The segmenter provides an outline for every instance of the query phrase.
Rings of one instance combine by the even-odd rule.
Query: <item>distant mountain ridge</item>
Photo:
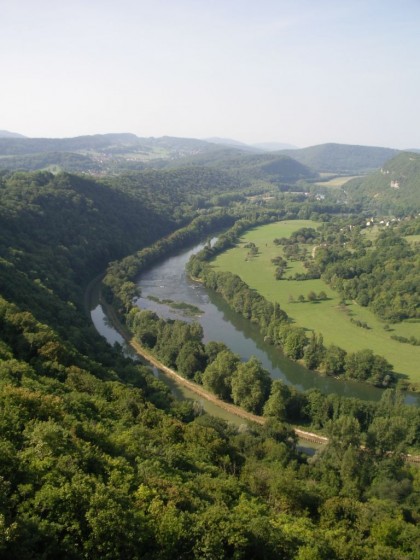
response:
[[[356,174],[369,172],[382,166],[385,162],[399,153],[399,150],[389,148],[354,145],[328,143],[295,150],[282,150],[281,153],[289,156],[303,164],[319,172],[327,172],[345,174]]]
[[[0,138],[25,138],[25,136],[18,133],[5,130],[0,130]]]
[[[156,160],[169,160],[182,158],[200,153],[220,149],[216,145],[200,140],[189,138],[179,138],[166,136],[158,138],[142,138],[130,133],[112,133],[66,138],[0,138],[0,168],[7,169],[33,170],[55,165],[66,171],[81,171],[95,173],[104,173],[134,169],[143,169],[148,162]],[[79,160],[81,167],[77,167]]]
[[[206,138],[205,141],[210,143],[219,145],[232,147],[245,150],[246,151],[250,151],[257,152],[261,150],[251,145],[247,144],[243,142],[228,138],[214,137]]]
[[[165,167],[183,167],[187,166],[215,168],[241,178],[245,181],[264,181],[278,185],[288,183],[294,183],[300,179],[312,180],[318,177],[318,173],[290,157],[278,152],[266,152],[250,153],[233,147],[219,146],[215,150],[201,153],[182,159],[175,160],[167,163]]]
[[[107,151],[111,153],[120,153],[122,147],[128,150],[151,151],[157,147],[170,149],[174,151],[189,153],[194,153],[200,150],[216,149],[214,145],[202,140],[190,138],[181,138],[166,136],[157,138],[151,137],[139,137],[131,133],[110,133],[106,134],[87,135],[67,138],[0,138],[0,155],[24,155],[45,152],[83,152],[87,151],[98,152]]]
[[[261,142],[263,143],[258,143],[252,144],[253,147],[266,151],[277,151],[289,149],[300,149],[296,146],[291,144],[286,143],[274,142]]]
[[[305,168],[295,169],[296,173],[285,175],[306,178],[314,177],[320,172],[354,175],[361,175],[378,168],[400,151],[387,148],[340,144],[324,144],[301,149],[273,150],[282,144],[268,143],[251,146],[230,139],[216,138],[205,140],[167,136],[159,137],[140,137],[130,133],[116,133],[87,135],[70,138],[34,138],[18,137],[12,133],[7,137],[0,137],[0,169],[19,170],[55,169],[96,174],[117,173],[122,171],[139,170],[149,167],[162,168],[169,166],[197,165],[211,166],[227,169],[241,169],[241,173],[249,172],[251,178],[269,178],[276,164],[278,170],[274,173],[275,181],[284,176],[286,160],[280,159],[286,156]],[[246,156],[260,158],[256,160],[245,160]],[[290,163],[289,171],[293,168]],[[271,170],[267,173],[268,165]]]
[[[45,152],[76,152],[82,150],[98,150],[117,145],[132,146],[137,144],[138,138],[133,134],[128,133],[118,134],[110,133],[110,134],[86,136],[81,136],[69,138],[0,138],[0,155],[24,155]]]

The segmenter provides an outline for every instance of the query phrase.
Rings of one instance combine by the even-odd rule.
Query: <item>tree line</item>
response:
[[[382,415],[384,405],[339,397],[335,395],[324,396],[317,390],[312,390],[302,393],[277,380],[273,381],[268,372],[254,356],[247,361],[243,361],[222,342],[211,341],[204,345],[202,327],[198,323],[159,318],[155,312],[132,307],[127,317],[127,325],[140,344],[152,352],[167,366],[174,369],[186,378],[200,384],[226,402],[231,402],[253,413],[296,424],[306,424],[315,429],[325,429],[331,421],[350,414],[358,419],[361,435],[368,433],[377,414]],[[419,443],[420,432],[418,428],[420,410],[405,405],[399,399],[398,410],[406,419],[404,440],[407,445],[415,445]],[[318,341],[315,336],[311,341],[307,353],[307,358],[315,351]],[[368,361],[370,353],[363,357]]]
[[[377,316],[386,321],[399,322],[408,319],[418,319],[420,315],[420,299],[418,287],[418,279],[420,271],[420,254],[404,237],[404,232],[399,232],[398,227],[383,229],[373,242],[362,235],[353,232],[351,236],[345,235],[346,242],[339,239],[344,237],[342,232],[336,233],[329,242],[317,249],[314,260],[320,275],[331,287],[339,292],[343,299],[354,300],[361,306],[369,307]]]
[[[388,390],[373,413],[371,404],[311,393],[306,395],[306,411],[327,433],[331,444],[310,460],[298,450],[292,430],[280,418],[292,418],[299,398],[274,381],[262,412],[269,416],[265,426],[246,425],[234,426],[203,413],[191,401],[177,401],[148,368],[125,358],[120,348],[109,346],[91,327],[83,305],[83,287],[106,263],[150,245],[179,228],[179,209],[186,199],[171,202],[156,180],[155,203],[142,190],[119,193],[116,177],[113,185],[77,176],[41,174],[1,175],[0,184],[0,555],[2,559],[116,560],[123,558],[150,560],[232,559],[293,560],[415,559],[418,554],[419,470],[401,461],[409,438],[404,429],[419,430],[416,409],[403,406],[398,395]],[[221,353],[205,344],[208,361],[202,376]],[[361,452],[358,442],[365,441],[369,451]],[[186,327],[177,326],[181,343]],[[236,399],[247,396],[238,385]],[[197,335],[197,328],[192,326],[188,337]],[[208,383],[218,375],[209,371]]]
[[[215,255],[224,250],[236,240],[236,227],[220,237],[218,241],[213,247],[207,246],[199,253],[191,257],[187,271],[194,277],[200,278],[207,287],[221,294],[234,310],[258,325],[267,342],[281,347],[285,355],[294,360],[302,360],[306,367],[331,375],[368,382],[378,386],[389,386],[395,382],[392,365],[384,358],[375,354],[369,349],[348,353],[343,349],[335,345],[324,346],[322,335],[314,333],[309,337],[304,329],[293,324],[287,314],[279,305],[268,301],[260,294],[251,288],[236,275],[229,272],[220,272],[213,269],[209,262]]]

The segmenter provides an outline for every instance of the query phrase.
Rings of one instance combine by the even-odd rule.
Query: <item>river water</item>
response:
[[[141,290],[141,297],[136,301],[139,308],[152,310],[162,317],[191,321],[196,320],[202,325],[204,333],[204,343],[213,340],[223,342],[244,360],[256,356],[274,379],[279,379],[301,391],[316,388],[325,393],[331,393],[368,400],[379,400],[383,391],[368,385],[350,381],[342,381],[329,377],[325,377],[310,371],[285,357],[277,348],[265,343],[257,327],[232,310],[218,294],[189,279],[185,271],[185,266],[191,255],[199,251],[204,245],[199,244],[162,261],[140,275],[138,279],[138,284]],[[100,305],[96,305],[91,312],[93,321],[98,331],[111,343],[118,342],[123,344],[122,338],[107,322]],[[188,303],[197,307],[202,311],[194,318],[186,317],[184,313],[169,306],[150,299],[150,296],[155,299]],[[410,394],[405,397],[407,403],[420,405],[420,397]]]

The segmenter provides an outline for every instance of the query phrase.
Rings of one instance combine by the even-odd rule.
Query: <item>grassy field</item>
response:
[[[409,235],[411,236],[406,236],[405,238],[410,244],[414,245],[420,243],[420,235]]]
[[[326,180],[317,182],[315,184],[319,186],[322,186],[332,188],[339,188],[343,186],[346,182],[352,179],[359,177],[360,176],[332,176],[331,179],[328,179],[329,174],[323,174],[321,173],[320,175],[325,177]]]
[[[287,277],[304,271],[302,263],[297,261],[289,261],[290,267],[287,271],[283,280],[275,280],[275,266],[271,263],[271,259],[282,254],[282,247],[274,245],[273,240],[278,237],[286,237],[301,227],[318,227],[318,223],[306,220],[280,222],[256,228],[244,234],[237,246],[218,256],[212,265],[217,269],[230,271],[239,275],[250,287],[254,288],[270,301],[277,302],[297,324],[311,331],[323,334],[326,345],[333,343],[349,351],[353,351],[368,348],[381,355],[394,365],[395,371],[408,376],[411,381],[420,383],[420,347],[400,343],[391,339],[391,335],[420,337],[420,323],[403,323],[390,326],[390,331],[384,330],[385,323],[377,318],[368,309],[353,303],[344,306],[340,304],[340,297],[320,279],[303,281],[287,280]],[[323,291],[328,295],[327,301],[296,303],[299,294],[306,296],[311,291],[318,292]],[[260,252],[255,256],[250,256],[249,250],[243,246],[250,242],[254,242]],[[355,325],[351,319],[369,324],[369,330]],[[313,247],[309,245],[308,250],[310,255]]]

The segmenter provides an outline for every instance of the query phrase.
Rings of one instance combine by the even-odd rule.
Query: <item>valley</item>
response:
[[[320,314],[308,310],[324,309],[322,327],[327,329],[325,305],[341,290],[348,307],[353,299],[367,313],[369,305],[385,316],[390,332],[408,340],[391,340],[402,348],[417,351],[406,325],[417,327],[413,285],[418,227],[414,214],[390,234],[353,235],[346,249],[334,240],[340,236],[340,220],[365,221],[382,214],[359,196],[353,200],[347,189],[316,186],[319,171],[282,154],[210,146],[196,141],[163,138],[156,142],[162,157],[140,159],[140,140],[129,135],[65,139],[3,139],[0,179],[0,442],[1,452],[0,556],[7,558],[173,558],[302,558],[315,541],[323,559],[350,560],[349,546],[366,559],[380,549],[390,559],[402,549],[415,555],[418,468],[403,461],[407,453],[418,456],[420,419],[417,398],[398,381],[398,389],[385,388],[395,380],[386,358],[364,353],[365,365],[346,357],[346,375],[341,372],[343,356],[310,330]],[[153,363],[182,375],[181,388],[132,355],[103,312],[110,311],[129,339]],[[297,243],[298,249],[317,264],[319,271],[295,259],[287,238],[302,229],[311,238],[314,224],[322,224],[329,253],[321,240]],[[359,270],[386,257],[387,291],[378,290],[378,266],[371,267],[369,278],[346,278],[350,264]],[[310,457],[301,450],[297,428],[329,440]],[[248,282],[271,277],[252,290],[227,270],[234,265],[252,272]],[[280,306],[268,300],[269,289],[285,284],[298,291],[279,297]],[[355,520],[339,537],[340,515],[329,515],[335,504]],[[399,541],[382,543],[379,532],[398,524]],[[287,280],[288,276],[320,273],[325,279]],[[412,197],[412,179],[399,187],[397,214],[407,186]],[[369,315],[352,315],[353,319],[377,329]],[[87,286],[95,293],[91,313],[86,313]],[[348,159],[349,174],[358,175],[357,161]],[[114,159],[111,168],[100,155],[107,152]],[[220,274],[210,268],[221,259]],[[359,333],[368,330],[349,322]],[[329,371],[318,375],[319,363]],[[73,172],[63,172],[70,160]],[[259,423],[245,421],[255,415]],[[44,169],[54,164],[54,174]]]

